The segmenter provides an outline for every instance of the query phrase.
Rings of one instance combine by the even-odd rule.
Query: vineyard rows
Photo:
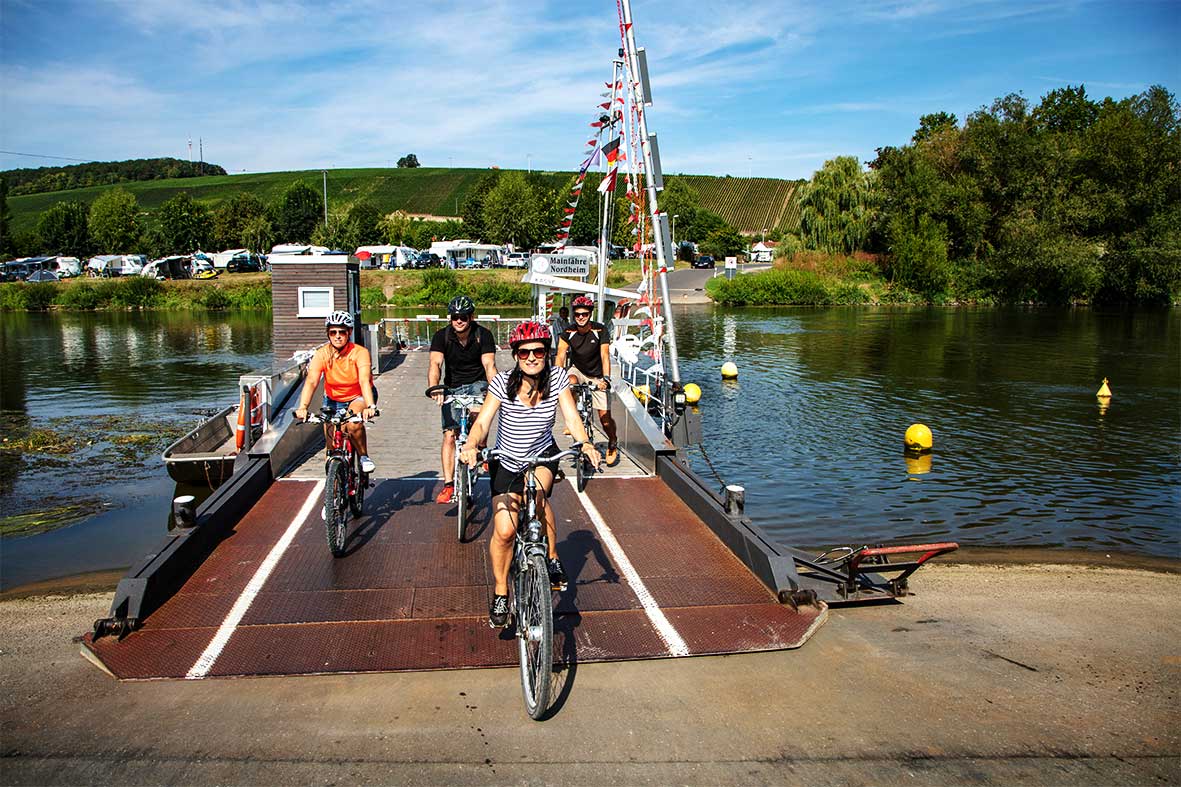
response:
[[[466,196],[488,171],[481,169],[410,168],[402,169],[339,169],[327,171],[328,202],[332,211],[341,211],[358,201],[368,200],[384,213],[400,209],[414,215],[457,216]],[[744,178],[680,175],[699,193],[701,207],[716,213],[740,231],[751,235],[776,228],[798,231],[799,219],[798,190],[800,182],[768,178]],[[211,207],[239,193],[253,193],[265,203],[273,203],[293,183],[302,179],[319,192],[323,186],[321,170],[215,176],[178,180],[140,181],[118,185],[134,194],[143,210],[156,211],[165,201],[183,192]],[[88,204],[111,185],[8,198],[14,230],[32,230],[39,214],[59,201],[78,201]],[[563,189],[574,172],[541,173],[557,189]]]
[[[697,176],[680,176],[699,193],[701,206],[717,214],[741,232],[748,234],[759,234],[764,228],[769,232],[775,229],[798,231],[799,219],[798,190],[802,182],[767,178],[748,178]]]

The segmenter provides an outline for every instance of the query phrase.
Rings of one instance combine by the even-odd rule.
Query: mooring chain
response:
[[[710,470],[720,485],[723,495],[727,485],[722,478],[710,459],[702,442],[697,447]]]

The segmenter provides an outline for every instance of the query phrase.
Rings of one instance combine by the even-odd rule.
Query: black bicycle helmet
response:
[[[458,295],[451,300],[448,305],[448,310],[449,314],[469,315],[474,313],[475,309],[475,305],[471,298],[465,295]]]

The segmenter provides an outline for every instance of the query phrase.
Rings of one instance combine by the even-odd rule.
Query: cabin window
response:
[[[298,292],[298,317],[319,318],[327,317],[334,311],[334,296],[332,287],[299,287]]]

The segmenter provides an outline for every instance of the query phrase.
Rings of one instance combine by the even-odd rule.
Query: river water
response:
[[[730,309],[691,306],[677,313],[682,379],[699,383],[705,450],[692,452],[693,467],[710,480],[745,485],[748,514],[780,542],[794,546],[951,539],[967,545],[1064,547],[1181,557],[1181,320],[1178,312],[850,308]],[[0,314],[0,410],[6,422],[53,429],[78,441],[74,451],[55,456],[0,451],[0,518],[84,498],[90,507],[75,523],[51,532],[0,540],[0,588],[85,572],[128,567],[157,546],[167,527],[169,502],[176,491],[158,458],[163,445],[199,421],[199,413],[232,400],[238,375],[270,364],[271,327],[269,314]],[[935,446],[929,458],[908,461],[902,450],[903,434],[916,421],[931,427]],[[1109,407],[1100,408],[1094,393],[1106,376],[1114,394]],[[739,365],[738,381],[723,382],[718,371],[726,359]]]

